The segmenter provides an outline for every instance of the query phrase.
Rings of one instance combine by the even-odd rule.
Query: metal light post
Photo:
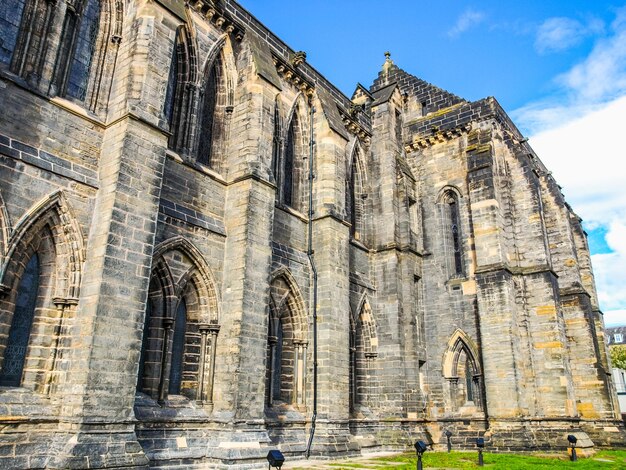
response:
[[[570,434],[566,437],[571,445],[571,453],[570,460],[574,462],[577,461],[576,446],[577,440],[576,436]]]
[[[276,468],[280,469],[284,463],[285,459],[282,453],[278,450],[270,450],[267,455],[267,459],[269,464],[269,469]]]
[[[478,466],[484,466],[483,455],[483,449],[485,444],[484,442],[484,438],[477,438],[476,443],[476,444],[478,448]]]
[[[451,441],[452,432],[450,430],[446,430],[444,433],[447,439],[447,452],[450,453],[452,448]]]
[[[422,454],[427,451],[427,444],[422,441],[418,441],[414,444],[417,454],[418,458],[417,463],[417,470],[423,470],[422,461]]]

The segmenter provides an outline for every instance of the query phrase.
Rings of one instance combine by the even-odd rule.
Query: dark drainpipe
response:
[[[314,164],[313,160],[314,152],[314,129],[313,120],[315,109],[311,104],[310,116],[309,171],[309,201],[308,224],[308,248],[307,252],[313,276],[313,302],[312,306],[313,328],[313,412],[311,422],[310,434],[305,454],[307,459],[309,458],[314,437],[316,424],[317,412],[318,370],[318,364],[317,355],[318,351],[317,318],[317,297],[318,275],[313,255],[313,248],[312,244],[313,236],[313,196]]]

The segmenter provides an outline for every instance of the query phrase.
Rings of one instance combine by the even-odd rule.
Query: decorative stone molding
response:
[[[306,52],[302,51],[298,51],[292,56],[291,60],[291,64],[296,68],[300,65],[306,61],[306,56],[307,58]]]
[[[347,130],[361,140],[364,144],[369,145],[371,138],[371,133],[367,130],[359,123],[358,118],[359,111],[355,110],[355,106],[351,106],[349,110],[339,109],[344,124]],[[360,106],[356,106],[356,108],[360,108]]]
[[[293,65],[294,59],[291,60],[291,62],[287,62],[280,58],[273,56],[273,60],[277,71],[280,76],[302,92],[305,95],[309,98],[312,97],[315,89],[315,85],[304,77],[303,75],[299,73]],[[297,65],[301,65],[303,61],[297,63]]]
[[[210,0],[196,0],[189,3],[189,7],[204,17],[207,21],[226,33],[227,34],[233,34],[237,41],[241,41],[245,33],[245,29],[230,18],[223,14],[222,11],[217,2]]]
[[[435,125],[432,129],[432,135],[422,136],[416,136],[412,142],[405,144],[405,149],[407,153],[429,147],[436,144],[445,142],[461,136],[461,135],[466,134],[471,130],[471,124],[466,124],[468,125],[460,126],[455,128],[443,130],[439,130]]]

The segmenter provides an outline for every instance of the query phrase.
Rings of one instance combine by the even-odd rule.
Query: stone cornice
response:
[[[278,73],[283,79],[291,84],[309,98],[312,97],[315,89],[315,85],[304,77],[298,70],[298,66],[304,62],[304,57],[306,57],[302,52],[294,53],[289,62],[286,61],[274,54],[272,54],[274,63]]]
[[[339,111],[346,129],[348,130],[348,132],[354,135],[367,145],[369,145],[371,138],[371,133],[362,126],[357,119],[357,116],[360,111],[356,108],[351,108],[351,110],[347,112],[340,108]]]
[[[472,127],[470,123],[453,128],[440,131],[437,126],[433,126],[431,135],[421,136],[416,136],[412,142],[405,144],[405,150],[408,154],[413,151],[417,151],[437,144],[449,141],[468,133]]]
[[[232,20],[229,16],[225,14],[218,1],[208,0],[191,0],[188,4],[190,8],[198,13],[206,19],[210,23],[227,34],[233,34],[236,40],[242,40],[246,30],[236,22]]]

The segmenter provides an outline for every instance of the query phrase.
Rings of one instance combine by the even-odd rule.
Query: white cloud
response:
[[[513,112],[513,116],[525,133],[529,131],[531,145],[562,186],[565,196],[575,210],[586,222],[587,227],[607,229],[606,243],[613,252],[593,255],[592,260],[600,304],[607,325],[626,325],[626,164],[626,146],[624,142],[626,115],[626,7],[618,10],[608,35],[596,39],[592,50],[585,59],[554,79],[556,93],[545,99],[531,103]],[[550,30],[546,27],[544,40],[550,37],[561,47],[574,44],[579,39],[571,38],[573,23],[561,22]]]
[[[530,103],[512,112],[513,117],[525,131],[534,134],[542,130],[555,128],[575,119],[597,110],[609,101],[626,94],[626,7],[617,11],[616,18],[612,24],[608,35],[599,38],[595,41],[593,49],[587,57],[566,72],[554,78],[554,85],[557,87],[554,94],[544,99]],[[591,31],[596,32],[598,26],[593,26],[595,20],[591,20],[579,33],[581,37]],[[558,33],[553,31],[554,35],[562,34],[563,41],[569,41],[569,32],[564,28]]]
[[[479,24],[485,19],[485,14],[481,12],[472,9],[468,9],[460,15],[455,24],[448,32],[448,36],[452,38],[456,38],[465,32]]]
[[[563,191],[568,201],[589,227],[604,227],[608,230],[605,239],[612,253],[592,255],[592,260],[600,305],[605,314],[605,323],[613,325],[626,325],[626,222],[626,164],[626,148],[623,144],[624,126],[626,111],[626,96],[622,96],[597,110],[563,126],[540,133],[530,139],[530,144],[563,187]]]
[[[577,20],[564,17],[556,17],[548,19],[541,24],[538,29],[535,44],[537,51],[541,53],[557,52],[565,50],[580,43],[583,39],[585,34],[580,32],[585,31],[585,27]]]
[[[530,144],[563,188],[563,192],[578,214],[588,223],[606,225],[616,218],[626,219],[626,192],[624,188],[626,181],[626,147],[623,142],[626,118],[626,95],[601,106],[598,109],[562,126],[538,133],[530,138]]]
[[[626,310],[612,310],[614,311],[604,312],[604,318],[605,326],[609,327],[622,326],[626,326]]]
[[[575,93],[575,97],[580,101],[602,100],[612,96],[616,93],[626,90],[626,23],[618,23],[621,25],[610,38],[598,41],[593,50],[586,60],[575,66],[567,73],[557,77],[557,81]]]

